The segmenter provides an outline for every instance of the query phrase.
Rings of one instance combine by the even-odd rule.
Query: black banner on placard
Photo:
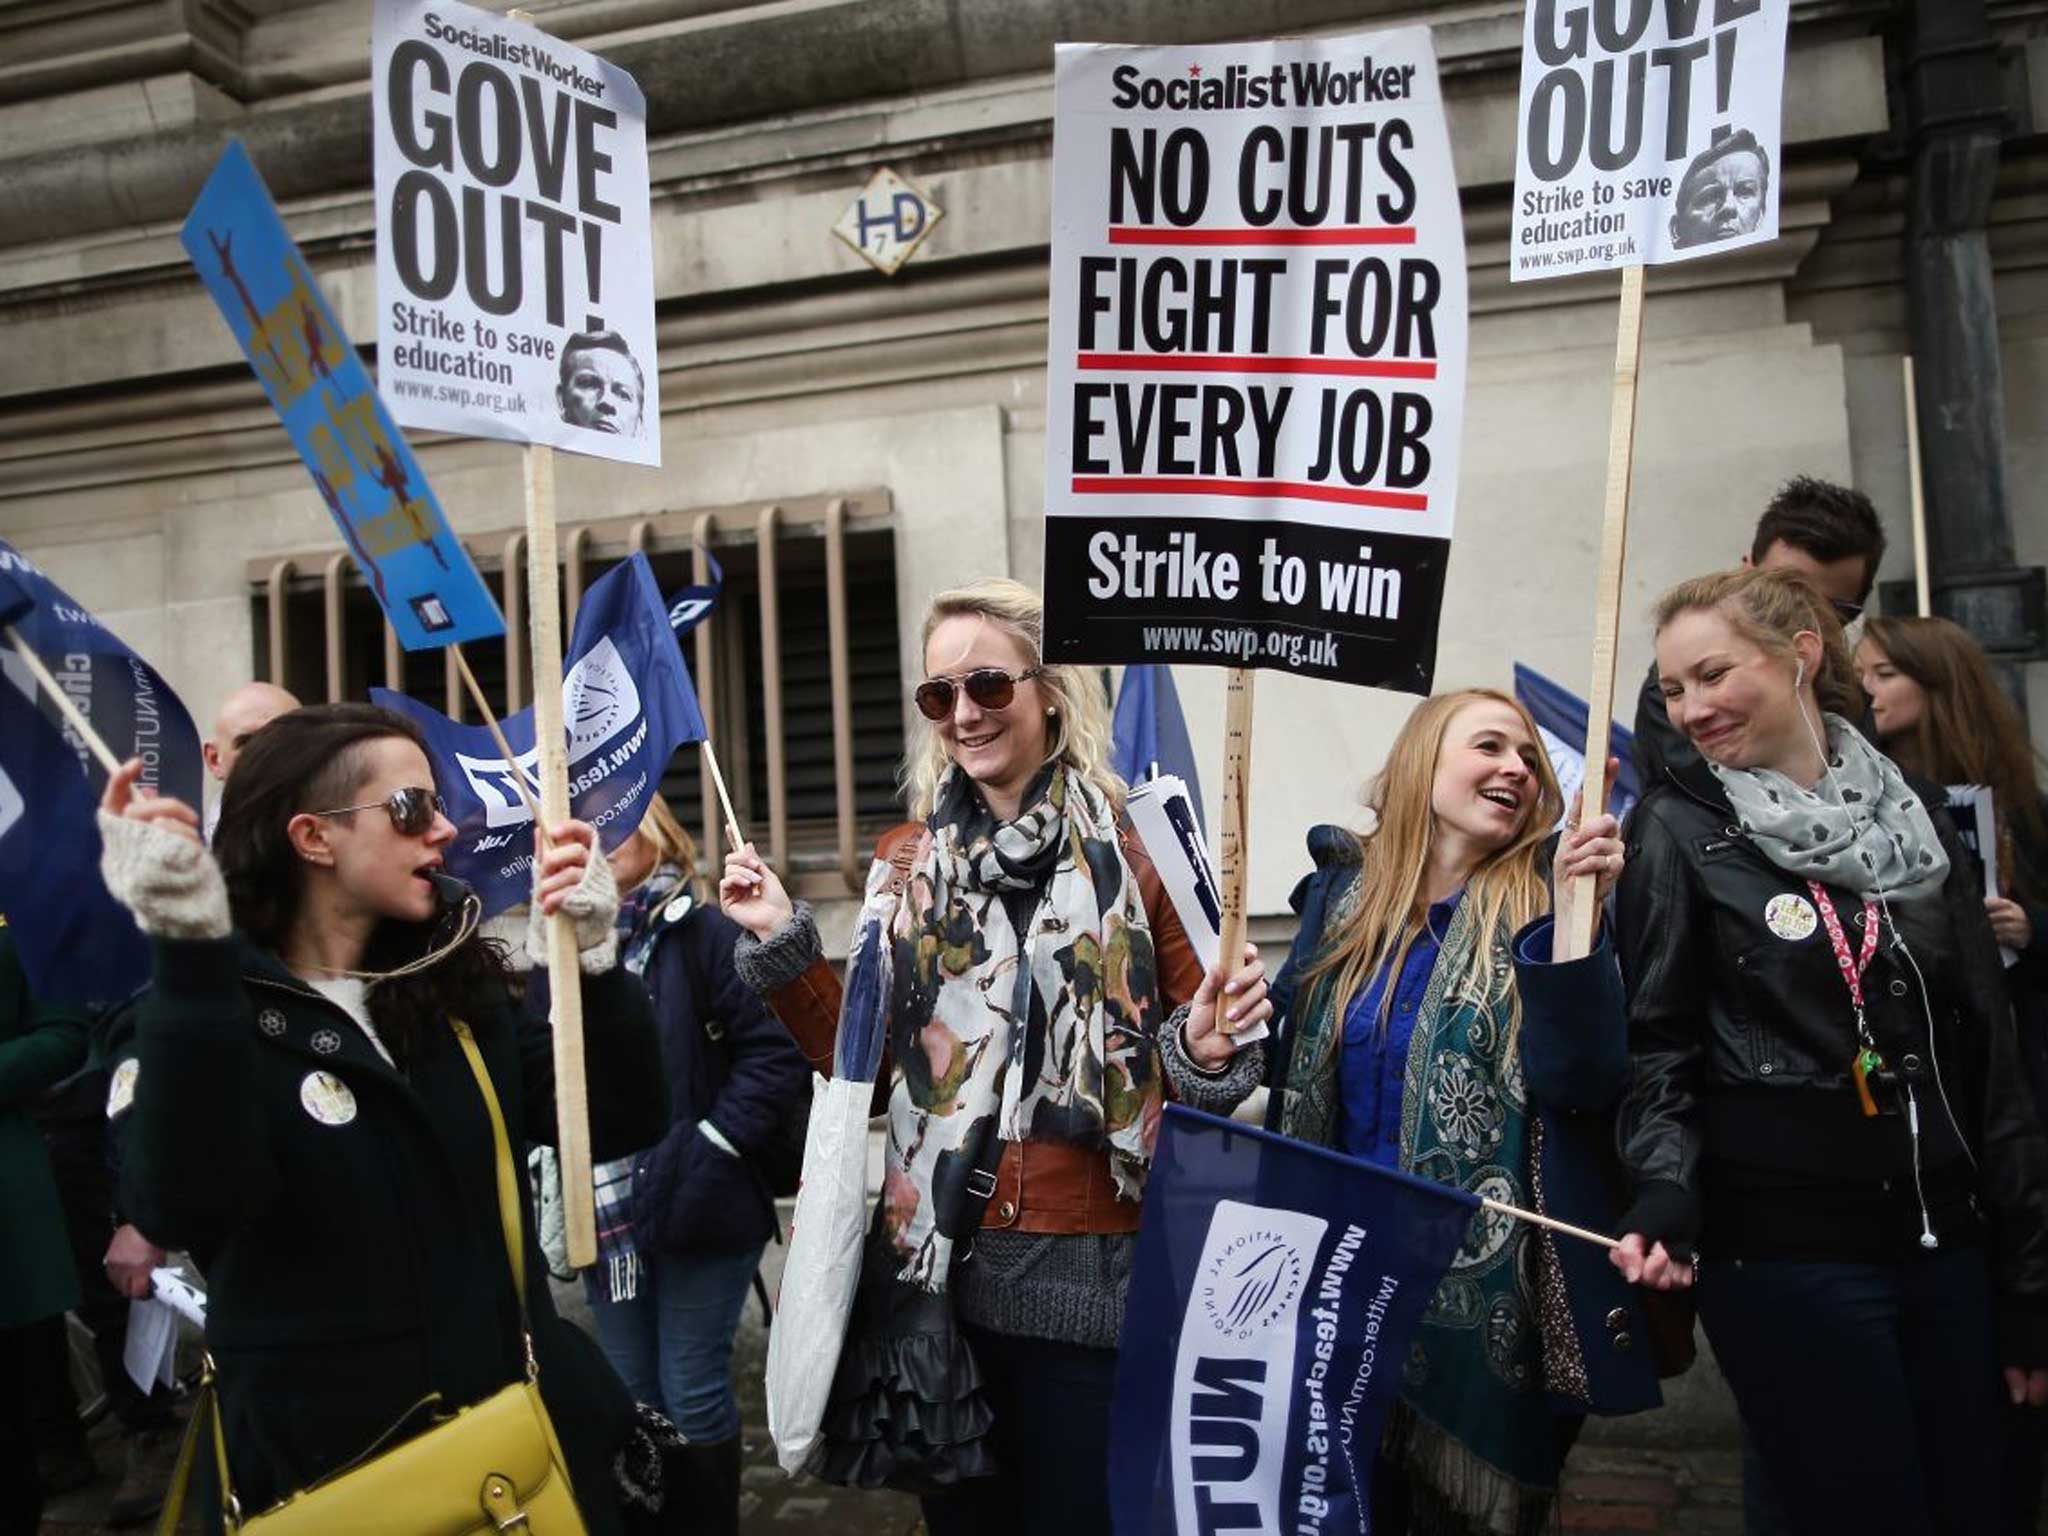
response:
[[[1426,694],[1431,690],[1449,541],[1279,522],[1136,518],[1093,520],[1062,518],[1047,523],[1046,660],[1120,664],[1171,663],[1261,667],[1311,677]]]

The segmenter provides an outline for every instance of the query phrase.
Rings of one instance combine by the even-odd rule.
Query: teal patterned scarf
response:
[[[1415,1336],[1404,1371],[1402,1400],[1389,1419],[1381,1454],[1409,1475],[1416,1532],[1515,1533],[1540,1530],[1547,1524],[1561,1464],[1555,1412],[1545,1394],[1544,1346],[1538,1319],[1545,1258],[1525,1224],[1482,1211],[1473,1217],[1466,1239]],[[1480,1196],[1531,1208],[1535,1121],[1528,1113],[1521,1062],[1510,1032],[1510,994],[1498,981],[1490,998],[1466,992],[1462,983],[1478,941],[1471,902],[1460,902],[1442,946],[1419,1014],[1406,1063],[1400,1145],[1402,1169]],[[1334,1144],[1343,1014],[1351,999],[1334,997],[1335,972],[1324,972],[1305,994],[1298,1013],[1280,1124],[1283,1133],[1324,1145]],[[1505,924],[1489,937],[1495,978],[1511,978],[1510,935]],[[1359,888],[1355,882],[1330,917],[1329,931],[1337,931]]]

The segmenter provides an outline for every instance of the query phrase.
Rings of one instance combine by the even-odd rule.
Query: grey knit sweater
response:
[[[986,1229],[976,1234],[969,1253],[953,1272],[953,1288],[960,1318],[994,1332],[1108,1349],[1117,1347],[1136,1242],[1134,1235],[1106,1234],[1053,1235]],[[1189,1056],[1182,1034],[1189,1010],[1185,1004],[1172,1015],[1160,1037],[1161,1059],[1171,1097],[1191,1107],[1226,1115],[1263,1080],[1265,1043],[1242,1048],[1221,1071],[1210,1074]],[[798,902],[792,920],[764,941],[743,933],[735,948],[735,969],[748,985],[765,996],[794,980],[824,952],[810,906]]]

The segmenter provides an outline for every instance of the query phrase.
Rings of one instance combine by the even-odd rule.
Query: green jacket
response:
[[[451,1030],[425,1030],[407,1077],[391,1068],[345,1012],[294,978],[273,955],[235,940],[156,942],[153,985],[110,1041],[114,1112],[125,1110],[122,1211],[157,1244],[191,1250],[209,1281],[208,1345],[215,1360],[231,1470],[243,1509],[252,1513],[354,1460],[403,1424],[399,1438],[424,1426],[411,1410],[431,1393],[447,1411],[485,1398],[523,1373],[518,1311],[500,1227],[492,1136],[484,1102]],[[594,1343],[555,1314],[531,1225],[525,1234],[528,1307],[544,1393],[592,1532],[618,1530],[610,1460],[632,1425],[632,1400]],[[636,979],[617,969],[584,981],[586,1075],[593,1155],[616,1158],[660,1139],[666,1122],[663,1079],[648,999]],[[523,1197],[526,1183],[524,1143],[556,1140],[551,1031],[495,990],[467,1015],[504,1111]],[[134,1060],[132,1101],[123,1104],[122,1072]]]
[[[77,1276],[46,1144],[25,1110],[45,1090],[77,1070],[85,1061],[86,1029],[82,1019],[34,1004],[12,935],[0,923],[0,1233],[6,1234],[0,1272],[0,1328],[14,1328],[60,1313],[79,1303]]]

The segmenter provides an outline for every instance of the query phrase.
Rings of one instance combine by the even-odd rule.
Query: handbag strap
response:
[[[471,1029],[464,1020],[451,1016],[449,1021],[478,1086],[490,1120],[495,1151],[496,1179],[501,1226],[520,1310],[522,1331],[527,1337],[529,1376],[534,1372],[527,1308],[523,1254],[521,1204],[502,1110]]]

